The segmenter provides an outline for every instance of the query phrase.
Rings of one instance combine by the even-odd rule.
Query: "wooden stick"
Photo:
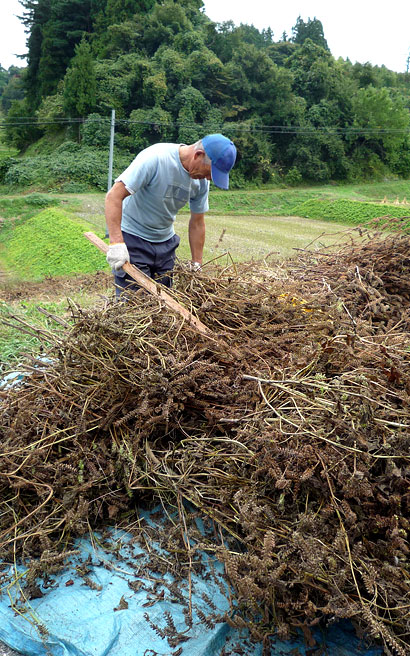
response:
[[[212,337],[210,330],[197,318],[190,312],[176,301],[173,297],[166,292],[163,285],[157,283],[152,279],[147,276],[133,265],[127,262],[122,267],[138,284],[163,302],[170,309],[177,313],[193,328],[203,335],[208,337]],[[84,236],[101,251],[106,254],[108,250],[108,245],[96,235],[92,232],[85,232]]]

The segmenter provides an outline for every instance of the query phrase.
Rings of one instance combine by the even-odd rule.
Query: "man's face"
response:
[[[189,167],[188,173],[192,179],[204,179],[211,180],[211,164],[205,164],[205,154],[200,151],[196,151]]]

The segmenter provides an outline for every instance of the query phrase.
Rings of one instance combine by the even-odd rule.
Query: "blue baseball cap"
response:
[[[229,187],[229,173],[235,163],[237,151],[233,142],[221,134],[212,134],[205,136],[202,140],[202,144],[207,155],[211,160],[211,173],[214,184],[220,188],[227,190]]]

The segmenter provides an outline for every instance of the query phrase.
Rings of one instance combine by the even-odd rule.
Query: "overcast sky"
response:
[[[290,36],[299,14],[305,21],[315,18],[321,20],[329,47],[334,57],[349,58],[353,63],[357,61],[364,63],[368,61],[373,65],[383,65],[392,70],[403,73],[406,69],[406,62],[410,52],[410,0],[392,0],[381,5],[371,0],[345,0],[341,3],[330,0],[286,0],[274,3],[269,0],[204,0],[205,12],[210,19],[216,22],[231,20],[237,25],[244,23],[252,24],[260,30],[269,27],[273,30],[275,41],[279,40],[284,30]],[[23,12],[18,0],[0,0],[0,63],[5,69],[12,65],[22,66],[26,63],[15,56],[22,53],[26,51],[24,26],[15,16]]]

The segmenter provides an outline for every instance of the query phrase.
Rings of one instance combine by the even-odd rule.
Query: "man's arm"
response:
[[[121,230],[122,206],[123,200],[131,194],[126,188],[123,182],[120,181],[115,183],[106,195],[105,204],[105,213],[106,223],[110,239],[110,243],[120,243],[124,241]]]
[[[191,212],[191,218],[190,218],[188,231],[189,235],[189,241],[191,252],[192,262],[196,262],[202,265],[203,251],[205,240],[205,214],[203,213],[198,214]]]

